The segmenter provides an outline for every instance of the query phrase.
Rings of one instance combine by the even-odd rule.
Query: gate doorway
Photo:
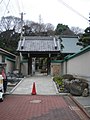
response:
[[[47,58],[40,57],[42,58],[32,58],[32,75],[36,74],[37,73],[41,74],[39,73],[43,74],[46,74],[47,76]]]
[[[61,39],[57,38],[59,37],[51,36],[24,36],[22,40],[19,41],[18,47],[17,51],[22,54],[20,61],[21,64],[22,62],[23,57],[27,58],[26,59],[26,61],[27,62],[23,65],[24,70],[25,69],[25,65],[26,64],[27,65],[26,70],[28,75],[32,75],[32,71],[33,73],[37,71],[42,72],[46,72],[47,75],[49,75],[51,70],[51,59],[59,54],[60,54],[60,49],[61,51],[60,45],[61,47],[60,43],[61,45]],[[22,72],[21,68],[20,69]],[[25,72],[25,70],[23,71]]]
[[[50,74],[51,69],[50,65],[51,67],[51,58],[49,57],[42,56],[44,57],[40,56],[42,57],[35,57],[31,56],[33,57],[28,58],[28,75],[35,75],[36,73],[48,75]],[[39,56],[39,55],[38,54],[38,56]]]

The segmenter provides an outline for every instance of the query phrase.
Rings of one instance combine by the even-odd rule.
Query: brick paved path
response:
[[[69,96],[43,96],[34,95],[36,96],[26,95],[10,95],[6,96],[3,102],[0,102],[0,120],[89,120],[81,110],[76,105],[69,97]]]

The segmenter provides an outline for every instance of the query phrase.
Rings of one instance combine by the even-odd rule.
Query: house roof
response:
[[[67,54],[72,53],[76,53],[80,51],[81,48],[82,47],[77,45],[78,39],[78,37],[76,36],[61,35],[59,36],[54,37],[52,36],[44,36],[46,37],[42,36],[36,36],[24,37],[23,40],[21,40],[19,41],[17,51],[22,52],[26,52],[39,53],[37,52],[41,53],[40,52],[44,53],[48,52],[46,53],[59,53],[57,52],[61,53],[59,52],[65,53],[69,53]],[[61,40],[64,47],[61,52]],[[59,38],[61,39],[58,39]]]
[[[38,36],[34,36],[32,37],[24,37],[23,40],[21,40],[19,41],[17,51],[22,52],[60,52],[60,40],[55,38],[56,37],[48,37]]]
[[[78,36],[67,36],[63,35],[65,36],[60,36],[60,37],[62,41],[62,43],[64,47],[62,50],[62,53],[75,53],[79,52],[82,47],[78,45],[77,44],[78,40]]]
[[[84,48],[78,52],[72,55],[68,54],[70,55],[65,56],[63,60],[53,60],[50,62],[55,63],[62,63],[69,60],[81,55],[85,53],[90,51],[90,45]]]
[[[64,60],[68,60],[81,55],[89,51],[90,51],[90,45],[84,48],[78,52],[72,55],[67,55],[64,59]]]

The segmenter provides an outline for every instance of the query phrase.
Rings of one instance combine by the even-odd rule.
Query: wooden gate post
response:
[[[51,68],[51,60],[50,56],[51,58],[51,54],[49,54],[47,60],[47,75],[50,75],[51,70],[50,66]]]
[[[29,53],[28,58],[28,75],[32,75],[32,58]]]

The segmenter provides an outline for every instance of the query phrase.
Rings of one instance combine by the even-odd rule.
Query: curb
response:
[[[23,78],[13,89],[8,93],[11,94],[12,94],[17,87],[22,83],[25,78]]]
[[[84,105],[82,105],[74,98],[72,98],[74,97],[70,95],[70,97],[80,109],[84,112],[86,116],[90,119],[90,115],[89,114],[85,109],[83,106]]]
[[[56,94],[59,94],[58,90],[54,81],[52,79],[56,92]]]
[[[53,80],[53,76],[52,79],[56,92],[56,95],[62,95],[60,96],[70,95],[70,93],[62,93],[64,92],[61,93],[59,92],[55,83]]]

